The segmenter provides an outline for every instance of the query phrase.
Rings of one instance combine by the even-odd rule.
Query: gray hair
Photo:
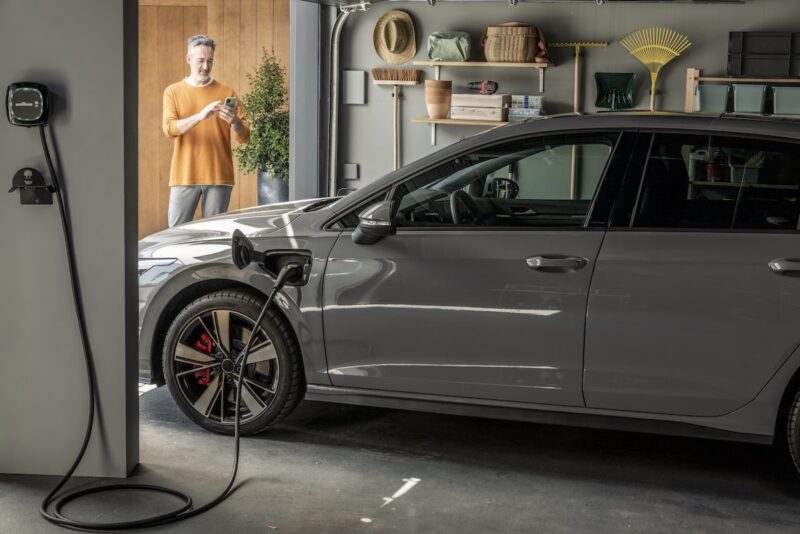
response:
[[[214,52],[216,46],[215,41],[209,37],[205,35],[199,34],[200,35],[195,35],[189,38],[187,44],[187,52],[190,54],[193,48],[197,46],[209,46]]]

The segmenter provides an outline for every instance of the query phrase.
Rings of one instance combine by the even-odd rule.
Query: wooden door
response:
[[[162,97],[164,88],[190,74],[185,58],[187,38],[197,34],[207,34],[217,42],[212,77],[233,88],[240,96],[250,90],[247,75],[254,70],[261,56],[261,49],[272,50],[287,69],[287,85],[289,62],[289,0],[139,0],[139,238],[166,228],[169,191],[169,172],[174,141],[164,135],[161,129]],[[241,174],[235,166],[236,185],[232,193],[229,210],[257,205],[255,174]]]

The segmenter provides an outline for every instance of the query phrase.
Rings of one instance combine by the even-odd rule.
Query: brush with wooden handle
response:
[[[399,114],[399,99],[402,85],[417,85],[421,83],[422,75],[422,71],[417,69],[385,68],[376,68],[372,69],[373,83],[377,85],[393,85],[393,170],[397,170],[400,166]]]

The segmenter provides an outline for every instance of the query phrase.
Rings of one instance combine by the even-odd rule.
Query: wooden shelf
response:
[[[425,61],[414,61],[413,65],[419,66],[440,67],[480,67],[503,68],[536,68],[541,69],[555,66],[553,64],[547,63],[522,63],[500,62],[461,61],[436,61],[429,60]]]
[[[743,78],[721,77],[702,77],[702,76],[696,79],[700,82],[723,83],[749,83],[788,84],[800,84],[800,79],[792,78]]]
[[[538,93],[544,93],[544,70],[555,65],[551,63],[522,63],[500,62],[472,61],[440,61],[424,60],[422,61],[413,61],[413,65],[418,66],[434,67],[434,80],[441,80],[441,67],[480,68],[502,68],[535,69],[538,73]],[[413,122],[430,124],[432,145],[436,145],[436,128],[438,124],[462,125],[471,126],[500,126],[509,123],[504,121],[460,120],[445,119],[435,120],[424,117],[412,119]]]
[[[737,83],[746,84],[750,83],[771,84],[800,85],[800,78],[761,78],[739,77],[714,77],[702,76],[702,70],[695,68],[688,68],[686,76],[685,97],[685,103],[684,110],[687,114],[696,112],[695,107],[695,94],[700,83],[725,83],[730,84]]]
[[[434,119],[427,117],[416,117],[411,120],[412,123],[443,124],[473,126],[500,126],[510,124],[508,121],[484,120],[451,119]]]

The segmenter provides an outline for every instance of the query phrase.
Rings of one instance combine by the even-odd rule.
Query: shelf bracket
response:
[[[544,74],[545,69],[541,68],[536,70],[540,71],[538,72],[539,76],[539,94],[543,94],[545,90],[545,72]]]

